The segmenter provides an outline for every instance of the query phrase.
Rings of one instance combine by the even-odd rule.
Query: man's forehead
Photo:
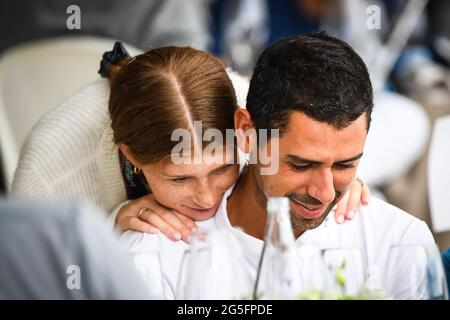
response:
[[[294,111],[289,116],[287,127],[282,131],[282,137],[287,136],[291,139],[296,138],[308,139],[320,141],[327,138],[333,141],[340,139],[347,139],[351,141],[360,137],[365,137],[367,134],[367,120],[365,114],[363,114],[357,119],[345,127],[341,128],[337,128],[331,124],[313,119],[302,112]]]
[[[302,158],[313,159],[320,161],[333,160],[350,158],[362,153],[367,133],[365,114],[344,128],[338,129],[329,124],[312,119],[301,112],[293,112],[290,117],[288,128],[283,134],[280,140],[280,151],[282,155],[294,155]]]
[[[325,121],[320,121],[315,119],[300,111],[293,111],[289,113],[286,131],[297,131],[300,129],[310,129],[308,130],[318,129],[320,130],[327,129],[331,131],[340,132],[355,130],[367,131],[367,118],[366,113],[361,114],[359,117],[347,125],[337,127]]]

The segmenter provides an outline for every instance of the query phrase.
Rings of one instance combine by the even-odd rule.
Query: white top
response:
[[[298,246],[306,244],[322,248],[360,248],[363,257],[367,262],[367,266],[378,266],[381,274],[386,274],[387,262],[391,246],[401,244],[433,244],[434,240],[432,234],[425,223],[398,208],[376,198],[372,198],[370,204],[359,208],[354,219],[341,225],[336,223],[331,212],[319,227],[307,231],[295,241]],[[121,236],[121,240],[127,244],[137,267],[152,282],[158,269],[155,266],[155,251],[159,252],[164,278],[164,298],[173,299],[177,296],[177,282],[183,254],[190,246],[181,241],[174,242],[161,234],[146,234],[134,231],[128,231]],[[226,211],[227,199],[232,190],[228,190],[224,197],[216,215],[211,219],[198,223],[199,227],[208,230],[212,228],[226,228],[234,234],[242,245],[248,268],[253,278],[256,277],[258,263],[263,245],[263,241],[253,237],[230,225]],[[394,298],[402,299],[407,298],[408,288],[403,287],[409,285],[409,278],[405,275],[400,275],[395,284],[395,290],[391,293]],[[402,260],[405,266],[409,264],[411,260]],[[156,285],[151,284],[154,290]]]

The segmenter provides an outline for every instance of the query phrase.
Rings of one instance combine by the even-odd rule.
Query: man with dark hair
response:
[[[373,104],[371,81],[365,64],[349,45],[342,41],[322,33],[312,33],[281,40],[265,49],[258,60],[251,80],[247,101],[247,109],[238,110],[235,115],[235,128],[243,132],[250,129],[279,129],[279,136],[272,136],[266,143],[250,135],[238,136],[239,146],[243,152],[253,153],[255,148],[265,148],[273,161],[279,161],[278,171],[271,175],[263,175],[263,168],[271,165],[258,160],[256,164],[249,164],[240,177],[226,203],[226,209],[219,209],[217,215],[223,215],[233,227],[239,227],[244,233],[233,229],[245,249],[250,264],[256,271],[256,261],[262,249],[267,215],[266,207],[268,198],[283,196],[289,198],[292,225],[297,245],[311,244],[324,248],[359,248],[366,266],[381,273],[374,276],[391,297],[398,299],[425,297],[424,288],[415,287],[410,278],[411,268],[418,263],[415,256],[392,256],[391,245],[424,244],[435,243],[426,224],[405,212],[378,199],[372,199],[369,205],[354,209],[355,220],[340,226],[328,218],[328,214],[345,193],[356,176],[356,170],[363,153],[366,137],[369,129]],[[387,275],[392,276],[389,281],[385,281]]]
[[[267,155],[270,161],[266,161],[261,157],[251,157],[234,187],[226,192],[216,214],[209,222],[207,230],[216,229],[228,230],[238,239],[243,248],[249,273],[256,278],[259,260],[262,252],[267,213],[266,209],[268,197],[285,197],[289,199],[292,225],[297,246],[309,244],[323,248],[357,248],[360,252],[365,266],[381,272],[372,277],[372,281],[386,275],[391,276],[390,281],[378,283],[392,297],[397,299],[425,297],[423,287],[418,288],[410,281],[411,267],[417,265],[415,256],[391,256],[391,245],[424,244],[434,243],[431,233],[425,223],[402,211],[378,199],[373,199],[365,206],[357,208],[351,213],[355,218],[344,224],[339,224],[328,214],[346,192],[355,177],[359,160],[362,156],[370,122],[373,103],[371,83],[367,69],[360,57],[344,42],[322,33],[312,33],[281,40],[265,49],[258,60],[250,85],[247,101],[247,109],[237,109],[234,120],[239,148],[245,153]],[[122,240],[128,243],[134,256],[137,267],[145,273],[148,279],[152,279],[158,270],[152,270],[152,262],[145,259],[146,252],[159,245],[157,239],[129,230],[122,236]],[[166,297],[175,297],[178,290],[177,278],[186,246],[166,241],[163,247],[165,266]],[[273,129],[277,130],[267,139],[247,133]],[[355,278],[367,270],[352,270],[351,276]],[[278,167],[276,171],[269,174],[264,174],[266,167]],[[356,279],[349,277],[346,282],[355,284]],[[349,264],[356,261],[345,261]]]
[[[279,170],[277,174],[264,176],[259,173],[262,164],[249,165],[248,170],[240,179],[229,201],[229,213],[231,222],[244,227],[238,220],[244,218],[243,211],[257,214],[259,208],[261,212],[265,212],[266,200],[267,196],[288,196],[299,211],[300,215],[292,214],[293,227],[298,227],[297,236],[306,230],[320,225],[332,208],[345,193],[356,174],[357,165],[363,153],[364,145],[370,122],[373,103],[372,88],[367,68],[362,60],[349,45],[342,41],[322,33],[310,33],[303,36],[297,36],[284,39],[267,48],[258,59],[251,82],[247,98],[247,110],[242,109],[237,112],[235,118],[235,127],[245,131],[251,128],[260,129],[279,129]],[[261,222],[245,228],[254,236],[261,237],[264,231],[265,219],[254,219]],[[241,200],[245,198],[255,198],[255,203]],[[252,152],[245,145],[244,152]],[[242,208],[258,204],[255,208]],[[250,192],[243,190],[247,184]]]

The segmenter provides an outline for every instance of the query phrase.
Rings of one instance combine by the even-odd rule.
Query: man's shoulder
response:
[[[359,207],[358,219],[362,220],[364,225],[368,227],[373,227],[372,230],[379,230],[383,235],[387,235],[387,233],[394,233],[399,242],[412,242],[417,241],[418,243],[434,241],[430,229],[426,223],[409,213],[401,209],[378,198],[373,197],[368,205]]]
[[[372,197],[369,204],[366,206],[360,206],[359,210],[363,217],[374,219],[387,221],[390,220],[395,219],[395,220],[407,223],[419,223],[424,221],[417,218],[411,214],[381,199],[374,197]]]

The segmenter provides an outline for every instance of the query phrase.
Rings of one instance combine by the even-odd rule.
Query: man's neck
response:
[[[255,180],[255,173],[254,175],[255,166],[249,165],[241,175],[227,202],[227,211],[229,220],[232,226],[242,228],[244,232],[258,239],[264,239],[264,234],[267,214],[263,199],[258,198],[257,184]]]

